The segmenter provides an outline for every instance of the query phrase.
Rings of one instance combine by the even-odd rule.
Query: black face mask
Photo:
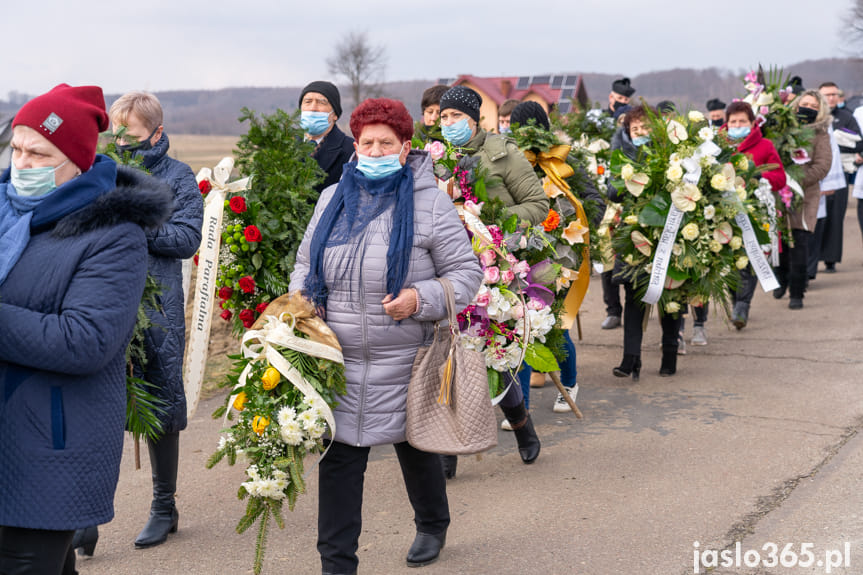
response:
[[[725,122],[724,119],[717,119],[715,120],[710,120],[710,124],[712,127],[716,127],[718,128],[722,126]]]
[[[619,101],[615,101],[612,106],[612,111],[615,112],[621,107],[627,105],[623,102]]]
[[[799,121],[803,124],[810,124],[814,122],[818,114],[818,110],[816,110],[804,107],[799,107],[797,113],[797,117]]]
[[[159,129],[158,127],[152,131],[149,136],[134,144],[129,144],[123,145],[115,143],[115,146],[118,154],[123,155],[127,153],[131,154],[137,152],[144,152],[152,149],[151,139]]]

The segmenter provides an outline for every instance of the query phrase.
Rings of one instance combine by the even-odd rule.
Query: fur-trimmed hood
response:
[[[100,196],[93,202],[61,219],[54,228],[54,235],[62,238],[75,236],[86,232],[127,222],[134,223],[145,229],[158,227],[169,219],[173,211],[173,192],[169,185],[138,170],[121,165],[117,167],[116,188]]]

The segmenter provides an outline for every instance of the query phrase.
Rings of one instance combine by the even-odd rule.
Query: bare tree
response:
[[[378,94],[386,64],[386,54],[383,46],[372,46],[365,31],[361,32],[350,32],[345,39],[337,44],[333,56],[326,61],[330,74],[343,77],[349,82],[355,106],[359,104],[364,98]]]
[[[848,43],[852,48],[848,51],[854,53],[855,56],[860,56],[863,52],[863,0],[852,0],[850,8],[848,12],[848,17],[850,21],[849,31],[853,41]]]

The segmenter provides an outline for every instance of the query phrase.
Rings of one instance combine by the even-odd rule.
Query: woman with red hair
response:
[[[341,181],[323,191],[300,247],[289,289],[302,291],[315,304],[339,339],[345,362],[347,392],[335,410],[336,429],[329,450],[319,466],[318,546],[324,574],[356,574],[358,540],[361,530],[363,478],[371,445],[394,444],[415,518],[416,537],[407,555],[407,566],[423,566],[438,559],[450,520],[443,469],[437,455],[420,451],[408,444],[405,435],[406,394],[417,349],[432,342],[435,322],[448,316],[442,286],[435,278],[447,277],[454,286],[458,309],[464,308],[478,291],[483,274],[463,226],[449,197],[438,189],[432,171],[432,161],[427,152],[410,149],[414,123],[402,102],[383,98],[363,101],[354,111],[349,124],[355,139],[355,159],[344,166]]]

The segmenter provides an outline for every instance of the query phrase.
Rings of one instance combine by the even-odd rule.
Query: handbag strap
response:
[[[445,277],[438,277],[437,280],[441,285],[443,289],[451,330],[454,331],[457,325],[457,314],[455,298],[454,288],[450,280]]]
[[[450,344],[441,379],[441,385],[439,395],[437,401],[439,405],[449,405],[451,402],[451,393],[452,385],[455,373],[454,354],[460,335],[458,325],[454,289],[450,279],[443,277],[438,277],[437,280],[441,285],[443,289],[448,315],[450,335]]]

